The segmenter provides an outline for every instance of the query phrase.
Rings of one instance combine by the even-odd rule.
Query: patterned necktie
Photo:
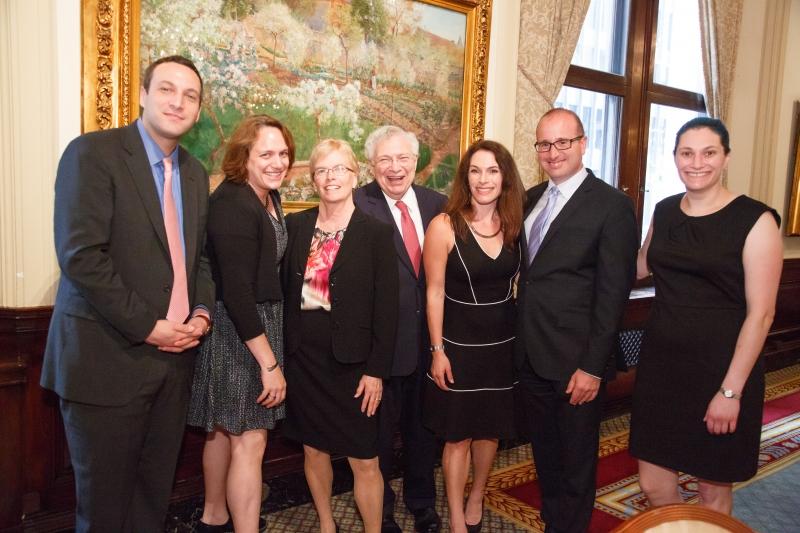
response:
[[[538,250],[545,234],[544,230],[551,216],[556,204],[559,192],[558,188],[554,186],[548,189],[547,194],[547,200],[543,209],[534,220],[528,238],[528,260],[530,265]]]
[[[174,278],[167,315],[168,320],[182,323],[188,318],[189,310],[187,278],[184,252],[181,237],[181,231],[172,189],[172,159],[168,157],[163,160],[164,170],[163,214]]]
[[[403,240],[408,254],[410,258],[417,277],[419,274],[421,258],[421,249],[417,233],[413,222],[410,216],[407,205],[401,201],[397,201],[396,204],[401,213],[401,227]]]

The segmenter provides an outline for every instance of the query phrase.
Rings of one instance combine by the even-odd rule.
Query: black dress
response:
[[[455,382],[449,385],[450,391],[441,391],[428,374],[423,409],[423,421],[437,436],[449,441],[457,441],[469,438],[511,438],[515,436],[513,401],[513,348],[515,336],[515,306],[513,298],[513,283],[520,266],[520,251],[504,248],[494,260],[482,250],[470,231],[465,241],[457,237],[448,257],[445,274],[445,296],[443,326],[443,341]]]
[[[746,311],[742,250],[747,236],[764,211],[770,211],[779,222],[778,214],[766,205],[744,196],[739,196],[717,212],[705,216],[689,217],[680,209],[680,194],[665,199],[656,206],[653,218],[653,232],[647,258],[654,277],[656,296],[647,327],[635,385],[631,424],[630,453],[637,458],[712,481],[731,482],[746,480],[756,474],[761,427],[764,391],[764,373],[761,358],[757,361],[743,389],[737,429],[733,434],[711,435],[703,420],[708,404],[718,391],[730,364]]]

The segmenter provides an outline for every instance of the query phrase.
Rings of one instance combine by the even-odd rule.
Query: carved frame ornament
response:
[[[140,0],[82,0],[82,127],[84,132],[127,125],[138,116],[139,56]],[[433,5],[465,13],[467,20],[467,41],[465,45],[465,62],[461,136],[460,144],[462,153],[469,144],[484,137],[486,94],[492,0],[418,0]]]

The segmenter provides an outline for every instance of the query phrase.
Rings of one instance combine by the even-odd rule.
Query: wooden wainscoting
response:
[[[22,531],[23,515],[38,512],[55,513],[74,507],[74,491],[68,451],[59,414],[57,397],[38,385],[46,336],[52,307],[18,309],[0,308],[0,481],[0,530]],[[787,259],[784,264],[775,320],[765,346],[768,368],[776,368],[797,362],[800,357],[800,259]],[[201,457],[204,436],[202,432],[187,428],[178,467],[173,498],[179,499],[202,492]],[[271,435],[264,467],[265,479],[302,468],[302,451],[299,446],[281,439],[279,427]],[[651,298],[631,299],[623,321],[623,329],[635,329],[643,326],[650,309]],[[635,371],[619,373],[619,378],[609,386],[609,397],[620,399],[630,394]]]

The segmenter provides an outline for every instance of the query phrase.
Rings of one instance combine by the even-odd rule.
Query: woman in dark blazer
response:
[[[255,115],[242,120],[228,142],[222,166],[225,178],[210,197],[207,228],[208,248],[217,295],[214,311],[214,329],[205,340],[196,363],[188,423],[203,428],[207,433],[203,456],[205,499],[203,514],[195,529],[205,533],[229,531],[232,525],[238,533],[259,531],[262,481],[261,466],[267,442],[267,434],[284,415],[285,382],[281,368],[283,361],[283,310],[279,268],[287,242],[287,234],[278,191],[294,160],[294,144],[291,133],[278,121],[266,115]]]
[[[378,533],[381,527],[383,482],[378,463],[378,427],[376,414],[381,400],[382,380],[390,375],[397,323],[398,297],[398,274],[391,227],[364,214],[353,204],[353,190],[356,185],[358,164],[350,146],[344,141],[329,139],[320,142],[313,150],[310,159],[310,171],[320,199],[320,206],[287,217],[289,240],[283,268],[286,310],[287,390],[287,423],[284,429],[288,437],[303,443],[305,456],[305,473],[319,518],[321,533],[331,533],[337,530],[330,504],[332,477],[330,453],[346,455],[354,474],[354,496],[367,533]]]

